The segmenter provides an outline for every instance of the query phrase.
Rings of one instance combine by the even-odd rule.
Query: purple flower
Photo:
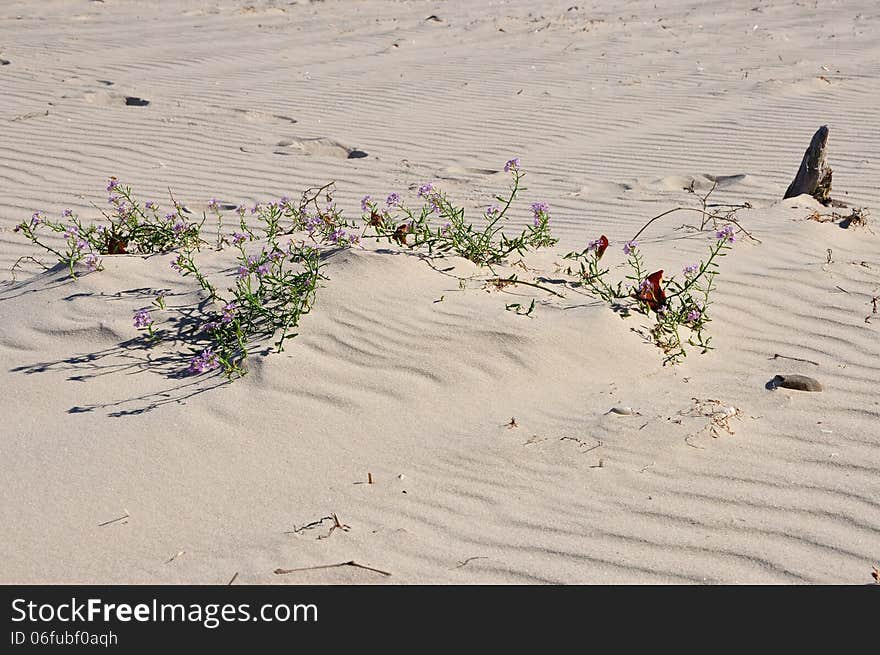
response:
[[[269,264],[265,262],[256,267],[256,274],[261,277],[268,274],[270,269]]]
[[[173,231],[175,235],[179,235],[187,229],[187,226],[185,222],[179,220],[174,223],[172,227],[172,231]]]
[[[76,244],[76,249],[81,251],[82,250],[86,249],[88,245],[86,241],[82,239],[77,239]]]
[[[687,266],[683,269],[683,273],[687,276],[695,274],[699,269],[698,265],[693,264]]]
[[[735,241],[734,229],[731,225],[727,225],[721,230],[716,233],[716,238],[720,240],[725,240],[731,243]]]
[[[273,261],[273,262],[277,262],[285,258],[285,254],[281,249],[276,249],[269,255],[269,259]]]
[[[33,213],[31,221],[31,227],[33,228],[41,224],[43,220],[40,210]]]
[[[242,243],[246,240],[246,235],[238,232],[233,232],[232,237],[232,242],[234,245],[238,245]]]
[[[530,205],[533,213],[533,225],[536,227],[540,227],[542,223],[549,219],[549,205],[545,202],[535,202]]]
[[[451,228],[451,224],[450,222],[446,222],[443,226],[441,230],[441,233],[445,234],[449,232]]]
[[[146,328],[152,325],[153,321],[148,310],[142,309],[135,313],[134,317],[133,322],[135,328],[140,329]]]
[[[172,260],[170,264],[171,268],[177,272],[182,275],[184,274],[184,268],[185,260],[182,254],[178,256],[178,257]]]
[[[285,195],[281,197],[280,201],[280,205],[284,207],[288,207],[290,204],[291,200],[289,196]]]
[[[219,327],[219,323],[215,321],[205,323],[202,327],[200,331],[205,332],[212,331]]]
[[[107,227],[102,224],[100,224],[95,227],[96,232],[102,235],[107,231]]]
[[[689,311],[685,319],[690,323],[695,323],[699,321],[701,317],[701,311],[698,309],[694,309]]]
[[[256,203],[251,209],[251,214],[256,214],[260,211],[261,207],[260,203]]]
[[[366,212],[372,203],[372,197],[369,195],[365,195],[361,200],[361,207],[363,212]]]
[[[243,205],[239,205],[236,209],[236,211],[239,215],[240,217],[244,217],[244,216],[246,212],[246,207]]]
[[[401,199],[399,194],[395,192],[391,192],[388,196],[386,200],[386,205],[389,207],[395,206],[393,207],[399,206]]]
[[[109,179],[109,182],[107,188],[107,193],[111,192],[118,186],[118,182],[117,178],[114,176]]]
[[[494,217],[500,213],[500,209],[497,204],[493,204],[487,208],[485,212],[487,217]]]
[[[426,183],[419,187],[418,194],[419,197],[425,196],[429,194],[434,191],[434,187],[432,183]]]
[[[79,238],[79,234],[78,229],[75,225],[72,225],[67,227],[64,233],[64,237],[68,240],[74,240]]]
[[[213,211],[218,211],[219,209],[219,202],[216,198],[212,198],[208,204],[208,208]]]
[[[234,318],[235,313],[239,307],[234,303],[229,303],[224,306],[221,318],[221,323],[226,324],[231,323]]]
[[[170,222],[171,221],[176,219],[178,214],[174,213],[167,213],[164,217],[165,220]]]
[[[634,241],[629,241],[624,245],[623,250],[626,255],[631,255],[638,247],[638,243]]]
[[[531,205],[532,212],[536,215],[543,213],[549,213],[549,205],[545,202],[533,202]]]
[[[62,217],[65,218],[69,218],[73,216],[73,213],[71,209],[67,208],[62,211]]]
[[[507,161],[504,167],[504,172],[509,172],[513,169],[515,171],[519,169],[520,165],[520,158],[514,158],[508,161]]]
[[[240,265],[237,272],[237,278],[242,279],[247,278],[250,272],[249,268],[243,265]]]
[[[145,209],[150,210],[154,210],[158,209],[158,205],[155,202],[151,201],[147,201],[144,206],[145,206]]]
[[[188,368],[189,372],[195,374],[201,374],[219,367],[219,359],[216,353],[209,347],[204,350],[201,354],[193,358]]]
[[[97,270],[100,265],[100,262],[97,256],[93,252],[86,258],[85,263],[87,268],[89,272],[93,272]]]
[[[321,226],[323,222],[322,216],[314,215],[316,216],[307,216],[305,224],[306,227],[309,232],[310,233],[314,232],[317,228]]]

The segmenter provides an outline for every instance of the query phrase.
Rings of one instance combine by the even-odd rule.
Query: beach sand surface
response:
[[[781,200],[815,129],[827,124],[835,198],[870,212],[880,208],[880,13],[874,1],[645,1],[345,2],[48,0],[0,5],[0,179],[0,549],[0,583],[29,583],[497,583],[868,583],[880,552],[880,237],[870,215],[868,229],[806,220],[832,211],[806,196]],[[165,289],[171,309],[200,301],[195,282],[171,271],[169,255],[106,257],[103,271],[73,279],[12,229],[38,209],[55,218],[67,207],[86,219],[99,218],[110,175],[133,187],[138,198],[167,203],[168,191],[198,215],[213,197],[230,206],[272,200],[335,180],[338,204],[353,218],[365,193],[381,201],[392,191],[415,203],[418,186],[433,181],[476,216],[510,181],[502,166],[519,156],[528,188],[512,212],[511,231],[529,223],[531,201],[549,202],[557,245],[495,268],[559,291],[562,298],[525,285],[497,289],[478,281],[492,274],[454,256],[428,262],[413,251],[373,240],[329,257],[315,307],[281,353],[253,353],[247,376],[228,385],[221,376],[180,377],[187,346],[171,338],[149,349],[131,316]],[[747,204],[736,217],[755,239],[740,233],[718,276],[709,332],[714,349],[669,367],[645,335],[650,322],[639,314],[624,318],[564,280],[565,254],[606,233],[612,244],[603,260],[620,276],[623,244],[651,217],[678,206],[694,207],[714,185],[710,203]],[[696,231],[699,215],[681,211],[655,223],[638,239],[650,268],[675,273],[704,255],[715,234]],[[766,388],[776,374],[804,374],[821,381],[822,393]],[[201,259],[221,282],[232,256],[207,249]],[[727,431],[711,421],[718,407],[736,408]],[[170,336],[169,312],[154,312],[158,328]],[[536,301],[528,318],[505,308]]]

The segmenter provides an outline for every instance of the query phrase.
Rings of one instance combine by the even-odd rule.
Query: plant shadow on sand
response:
[[[104,349],[54,360],[36,362],[11,368],[11,372],[29,375],[61,371],[70,373],[66,381],[84,383],[108,375],[126,375],[153,374],[164,378],[171,383],[163,388],[140,395],[111,402],[74,406],[67,410],[71,415],[109,409],[108,416],[119,417],[142,414],[168,404],[184,402],[188,399],[229,383],[227,379],[219,373],[195,376],[187,368],[194,353],[186,349],[205,340],[199,333],[208,300],[195,303],[168,306],[173,310],[152,339],[145,333]],[[106,296],[85,292],[73,293],[61,299],[67,302],[88,299],[108,301],[143,299],[147,305],[160,290],[147,287],[130,289]],[[25,293],[38,293],[46,289],[34,289],[24,291],[14,291],[13,295],[0,295],[0,303]],[[166,299],[170,301],[182,294],[167,294]],[[116,334],[112,329],[99,328],[109,334]],[[51,281],[51,289],[61,286]]]

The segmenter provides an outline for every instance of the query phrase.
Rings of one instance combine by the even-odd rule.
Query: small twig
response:
[[[231,586],[237,578],[239,574],[240,573],[236,572],[227,584],[227,586]]]
[[[18,258],[11,268],[12,278],[12,282],[16,281],[15,273],[17,268],[20,266],[23,261],[29,260],[43,267],[44,270],[50,270],[51,267],[47,266],[32,256],[23,256]]]
[[[630,241],[634,241],[654,222],[670,214],[680,211],[688,211],[700,213],[703,217],[718,219],[732,223],[748,238],[758,243],[762,243],[748,231],[731,215],[720,215],[717,213],[709,212],[703,209],[691,207],[677,207],[666,211],[652,218],[646,223],[642,227],[632,238]],[[705,222],[702,226],[705,227]]]
[[[186,553],[184,552],[186,551],[180,551],[168,559],[165,563],[169,563],[173,561],[180,556]]]
[[[655,465],[656,462],[651,462],[651,464],[647,465],[640,469],[639,473],[643,473],[644,472]]]
[[[98,524],[98,527],[102,527],[125,520],[125,519],[130,518],[130,515],[126,509],[125,515],[105,522]]]
[[[497,277],[483,280],[483,282],[493,284],[501,288],[505,285],[510,284],[515,284],[529,286],[545,291],[557,297],[564,298],[565,296],[549,288],[539,284],[520,280],[513,278],[505,278]]]
[[[803,362],[812,364],[816,366],[820,366],[821,365],[817,362],[807,359],[800,358],[787,356],[776,353],[770,359],[774,360],[781,358],[790,360]]]
[[[461,568],[469,563],[469,562],[480,559],[490,559],[485,556],[472,556],[474,557],[469,557],[463,561],[459,562],[459,563],[454,569]]]
[[[582,440],[574,437],[562,436],[559,441],[569,440],[574,441],[579,444],[580,447],[584,447],[588,445]],[[596,449],[603,445],[602,441],[597,439],[598,443],[586,449],[581,451],[582,455]]]
[[[284,569],[278,568],[274,570],[274,574],[281,575],[297,572],[342,567],[349,566],[375,572],[385,576],[392,576],[390,572],[385,571],[368,566],[360,564],[353,560],[335,564],[289,569]]]

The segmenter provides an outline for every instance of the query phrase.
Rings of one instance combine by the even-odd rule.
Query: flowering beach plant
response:
[[[90,273],[103,267],[100,256],[134,253],[145,254],[166,252],[177,249],[195,249],[202,244],[199,233],[203,222],[194,222],[187,217],[183,206],[172,198],[172,211],[163,214],[157,203],[149,201],[142,205],[134,197],[130,187],[119,183],[115,177],[111,177],[107,186],[109,210],[100,210],[107,222],[85,225],[75,212],[69,209],[63,211],[59,220],[52,220],[42,211],[35,212],[29,221],[22,222],[15,229],[35,244],[55,255],[59,262],[68,266],[71,277],[76,277],[76,266],[82,263]],[[62,235],[66,243],[64,247],[56,247],[42,240],[41,233],[54,233]]]
[[[617,308],[632,309],[655,319],[649,333],[653,342],[664,351],[665,362],[676,363],[686,356],[685,343],[698,347],[704,352],[711,348],[709,336],[704,333],[709,320],[710,295],[715,289],[715,278],[718,274],[718,259],[724,256],[735,240],[734,229],[730,224],[715,232],[715,238],[706,258],[698,263],[685,266],[680,277],[672,275],[665,279],[663,269],[648,273],[638,243],[630,241],[623,245],[627,273],[624,280],[613,283],[608,280],[610,269],[601,267],[600,262],[610,242],[604,235],[588,244],[587,248],[580,252],[569,252],[564,258],[578,262],[579,270],[566,269],[569,274],[576,273],[581,283],[589,292]],[[681,331],[685,327],[689,335],[683,340]]]
[[[363,218],[367,228],[372,228],[376,237],[412,248],[425,248],[430,255],[451,252],[482,266],[498,264],[513,253],[522,254],[531,249],[554,245],[557,241],[551,235],[549,224],[551,208],[544,202],[531,203],[532,221],[517,237],[509,237],[503,233],[509,211],[517,196],[523,189],[521,182],[525,174],[521,169],[519,159],[510,159],[503,168],[512,178],[508,194],[495,196],[496,203],[485,208],[482,213],[482,221],[478,224],[467,221],[464,208],[456,206],[446,194],[432,183],[423,184],[417,191],[422,204],[418,209],[409,208],[397,193],[392,193],[382,202],[365,195],[362,201]]]
[[[321,251],[318,247],[291,239],[282,245],[280,238],[292,230],[292,225],[283,225],[283,219],[303,215],[292,211],[288,202],[283,200],[256,206],[254,212],[262,227],[251,230],[243,220],[244,212],[239,211],[241,232],[235,231],[224,239],[235,249],[236,256],[232,266],[234,285],[221,294],[200,269],[192,251],[184,251],[170,261],[171,268],[184,276],[192,275],[207,294],[212,305],[198,316],[200,323],[192,336],[192,343],[197,345],[187,370],[191,374],[201,374],[220,368],[228,378],[245,374],[244,364],[251,348],[266,339],[275,339],[276,352],[282,351],[285,340],[293,336],[301,318],[313,305],[321,274]],[[334,242],[332,232],[321,229],[327,240],[338,248],[350,245],[350,238],[338,237]],[[317,240],[322,238],[313,231],[308,234]]]

